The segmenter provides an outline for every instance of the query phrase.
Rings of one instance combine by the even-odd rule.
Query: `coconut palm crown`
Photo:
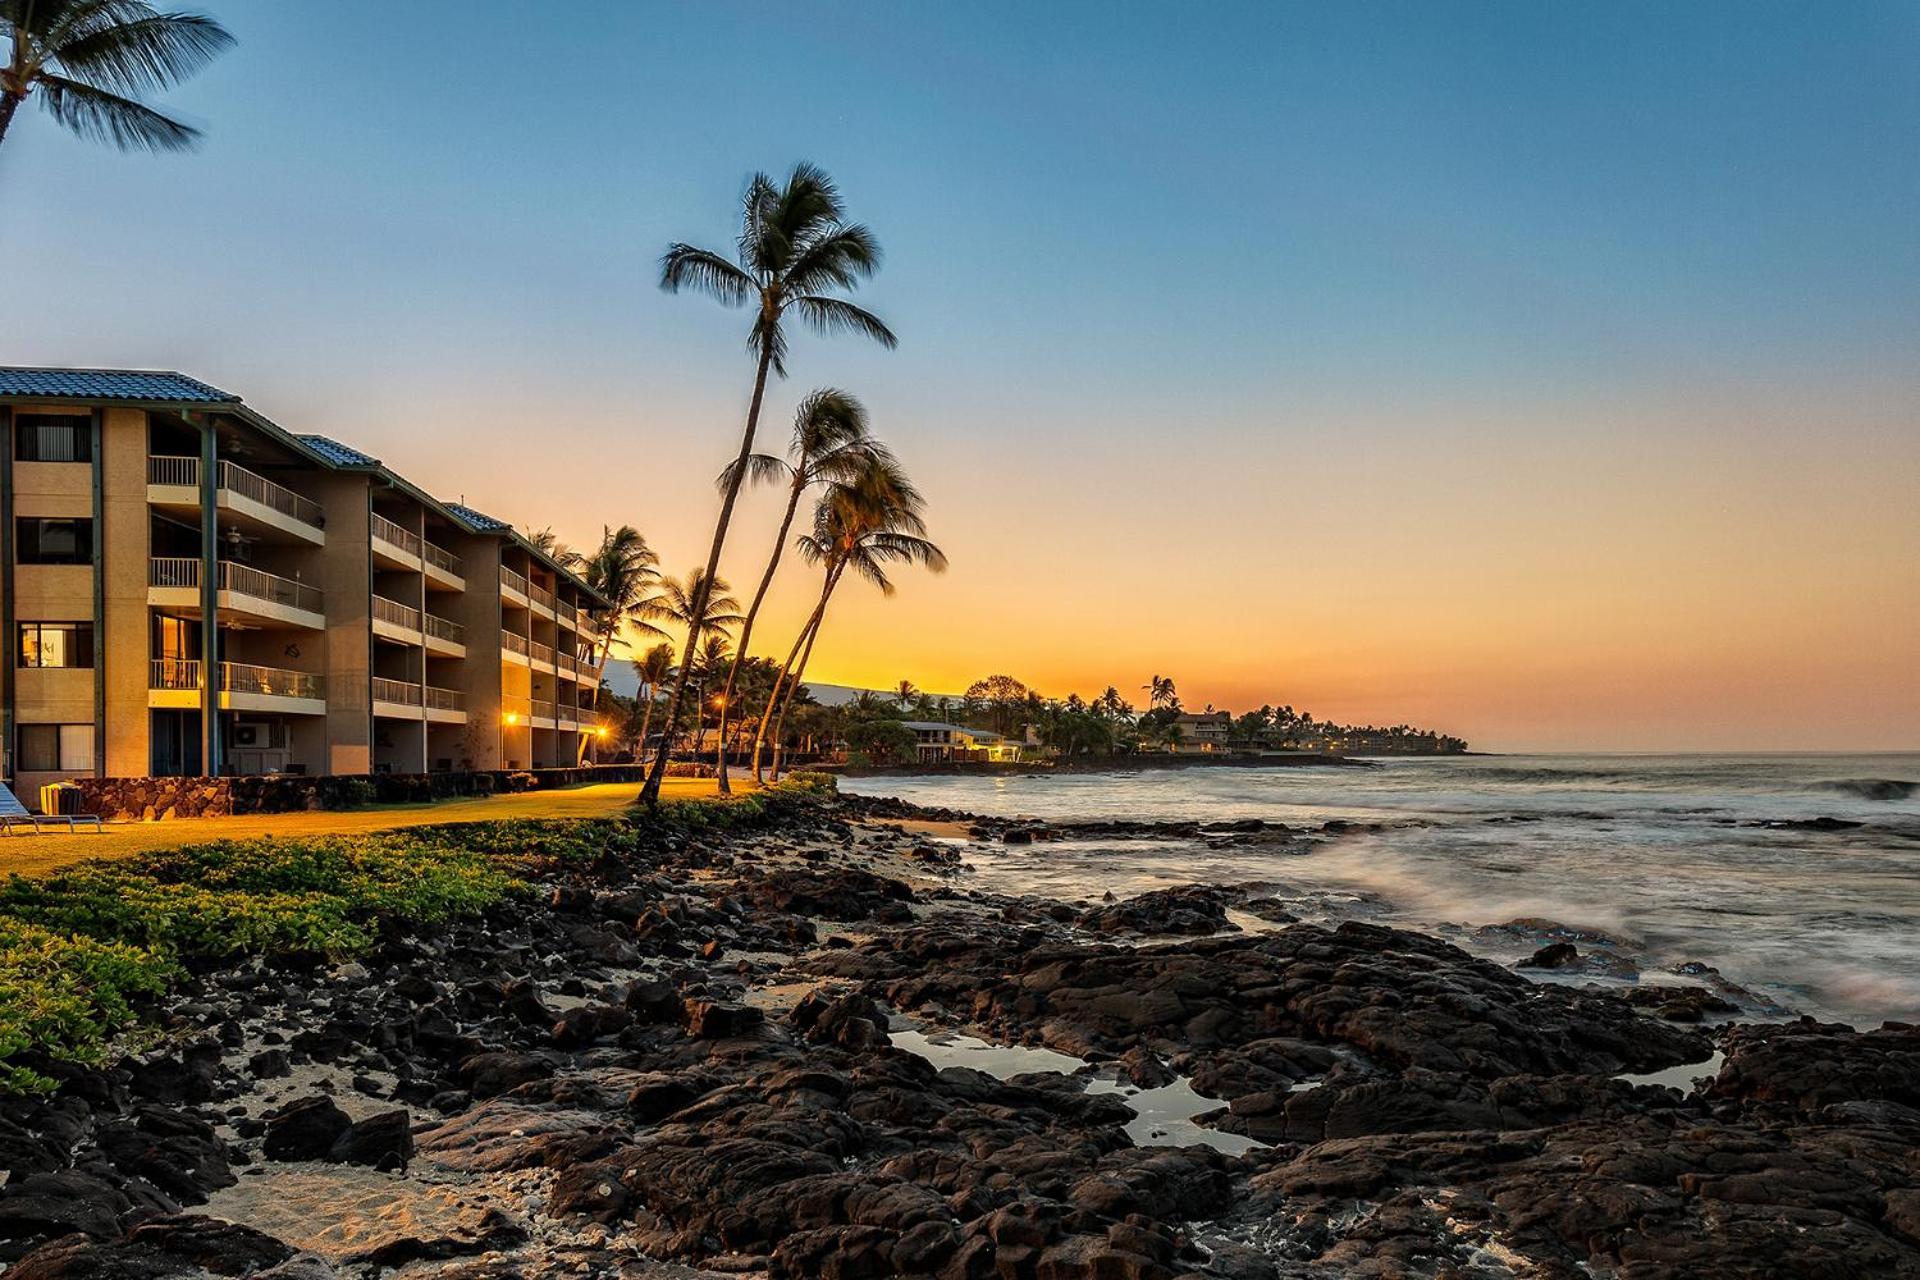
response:
[[[230,33],[214,19],[198,13],[160,11],[142,0],[0,0],[0,115],[0,142],[4,139],[19,105],[32,95],[59,124],[85,139],[108,142],[121,150],[177,151],[192,147],[201,136],[198,130],[147,105],[141,97],[172,87],[194,73],[235,42]]]

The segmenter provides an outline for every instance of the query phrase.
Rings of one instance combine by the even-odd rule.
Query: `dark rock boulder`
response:
[[[284,1161],[318,1160],[326,1158],[336,1142],[347,1133],[352,1121],[329,1096],[314,1095],[287,1104],[265,1116],[266,1128],[261,1151],[270,1159]]]

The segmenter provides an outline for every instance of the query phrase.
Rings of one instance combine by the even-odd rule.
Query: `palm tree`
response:
[[[682,663],[675,679],[675,694],[685,684],[690,667],[698,661],[700,636],[709,629],[724,630],[743,620],[738,601],[729,594],[730,588],[724,579],[711,578],[703,568],[695,567],[683,579],[661,578],[656,617],[678,624],[687,630],[687,639],[681,650],[683,655],[692,655],[691,661]],[[676,716],[670,708],[668,724],[676,723]]]
[[[593,554],[577,558],[575,567],[587,584],[610,602],[611,608],[595,611],[594,662],[603,677],[614,646],[627,644],[626,633],[630,631],[649,636],[666,635],[654,620],[664,615],[657,590],[660,580],[658,557],[638,531],[625,524],[617,529],[603,526],[603,541]]]
[[[1173,678],[1154,674],[1148,683],[1142,686],[1143,690],[1149,692],[1149,705],[1154,708],[1177,705],[1178,697]]]
[[[875,459],[852,482],[832,484],[817,505],[813,531],[798,540],[803,558],[823,568],[822,590],[774,685],[754,744],[755,781],[760,781],[759,761],[763,741],[770,735],[773,743],[773,774],[778,776],[783,718],[802,679],[831,597],[849,568],[891,596],[895,589],[885,570],[892,563],[920,564],[937,573],[946,570],[946,555],[924,536],[926,529],[920,512],[925,502],[895,461]]]
[[[632,661],[639,684],[635,695],[642,701],[642,716],[637,749],[643,758],[658,690],[672,675],[674,654],[671,644],[662,643],[651,647],[643,657]]]
[[[782,185],[762,173],[751,178],[743,203],[738,264],[717,253],[680,242],[670,245],[662,260],[661,287],[672,293],[686,287],[706,292],[725,305],[757,308],[747,343],[756,360],[756,372],[738,458],[727,480],[703,580],[715,580],[734,505],[750,465],[768,374],[784,375],[787,338],[784,322],[790,310],[819,333],[860,332],[890,348],[898,341],[880,318],[834,294],[852,289],[877,269],[881,254],[876,240],[864,226],[846,223],[844,206],[834,182],[819,168],[803,163],[796,165]],[[640,799],[650,807],[656,805],[668,755],[665,744],[651,765]],[[672,723],[686,684],[684,672],[676,679],[667,714]],[[697,600],[691,613],[697,618],[706,612]],[[688,647],[698,642],[698,621]]]
[[[899,707],[904,710],[914,703],[920,692],[910,679],[902,679],[895,688],[894,696]]]
[[[756,453],[746,461],[750,480],[788,480],[788,500],[765,569],[743,620],[733,668],[729,671],[721,705],[720,743],[716,761],[717,788],[723,793],[730,792],[726,755],[726,721],[740,664],[747,658],[753,627],[777,571],[802,497],[812,485],[852,479],[874,457],[890,457],[884,446],[870,436],[866,410],[857,399],[837,389],[827,388],[810,393],[797,409],[787,459]],[[735,463],[719,478],[723,493],[740,464]]]
[[[195,13],[162,13],[143,0],[0,0],[0,39],[11,43],[11,57],[0,68],[0,141],[4,138],[19,104],[37,90],[45,108],[57,122],[82,138],[108,141],[120,149],[183,150],[195,144],[200,131],[138,101],[144,92],[163,90],[187,78],[235,41],[215,19]]]

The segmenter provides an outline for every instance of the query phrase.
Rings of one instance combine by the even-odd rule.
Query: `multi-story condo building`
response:
[[[436,500],[368,455],[322,436],[290,433],[249,408],[238,397],[177,373],[0,367],[0,625],[12,650],[0,673],[6,774],[21,791],[64,778],[293,772],[339,774],[572,767],[591,753],[598,730],[590,614],[607,602],[509,525],[461,504]]]

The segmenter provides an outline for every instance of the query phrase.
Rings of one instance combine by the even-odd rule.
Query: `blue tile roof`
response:
[[[214,403],[239,403],[240,397],[176,372],[124,370],[0,367],[0,396],[63,399]]]
[[[490,516],[464,505],[456,503],[445,503],[446,508],[462,520],[481,532],[510,532],[512,527],[509,523]]]
[[[317,434],[300,434],[299,440],[334,465],[349,467],[376,467],[380,465],[379,460],[354,448]]]

